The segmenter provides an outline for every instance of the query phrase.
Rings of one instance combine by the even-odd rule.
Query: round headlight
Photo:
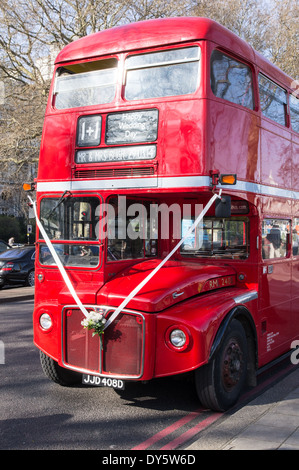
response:
[[[193,342],[192,341],[192,337],[189,329],[182,325],[172,325],[166,330],[165,335],[165,340],[166,344],[172,351],[179,352],[183,352],[189,350],[192,346]]]
[[[174,329],[170,334],[170,336],[169,336],[171,344],[175,347],[180,348],[184,346],[186,342],[187,338],[185,332],[179,329]]]
[[[52,320],[50,315],[46,313],[43,313],[40,317],[39,323],[40,321],[40,326],[45,330],[49,330],[52,326]]]

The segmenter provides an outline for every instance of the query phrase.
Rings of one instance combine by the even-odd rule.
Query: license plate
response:
[[[123,390],[125,388],[123,380],[110,377],[102,377],[85,374],[83,374],[82,381],[83,384],[87,385],[91,385],[101,387],[106,387],[118,389],[122,389]]]

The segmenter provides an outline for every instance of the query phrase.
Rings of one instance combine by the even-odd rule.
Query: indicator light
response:
[[[220,184],[225,185],[235,185],[237,180],[236,175],[234,174],[227,174],[223,175],[220,175]]]
[[[23,190],[27,192],[28,191],[34,191],[35,189],[35,183],[23,183]]]

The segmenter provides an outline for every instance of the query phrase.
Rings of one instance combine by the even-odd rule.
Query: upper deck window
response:
[[[263,115],[276,122],[282,125],[286,126],[286,112],[287,98],[286,91],[284,90],[278,85],[269,79],[264,76],[265,75],[259,74],[259,87],[261,108]]]
[[[254,104],[251,69],[246,65],[226,55],[219,51],[215,50],[212,54],[211,61],[211,87],[213,92],[216,97],[221,98],[250,109],[254,109]]]
[[[108,103],[113,101],[116,92],[117,70],[117,59],[109,59],[94,62],[82,63],[59,68],[57,71],[54,94],[55,96],[55,105],[56,109],[63,109],[90,106]]]
[[[200,53],[199,47],[195,46],[186,48],[168,50],[157,52],[131,56],[127,58],[125,63],[126,75],[125,98],[128,100],[134,100],[173,96],[190,94],[196,91],[198,84]]]
[[[297,132],[299,133],[299,99],[292,95],[290,95],[290,112],[292,129]]]

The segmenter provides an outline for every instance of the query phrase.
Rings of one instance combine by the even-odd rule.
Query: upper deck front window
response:
[[[198,87],[200,52],[200,48],[196,46],[186,48],[167,50],[139,55],[129,56],[125,62],[126,74],[125,97],[128,100],[136,100],[163,97],[183,95],[194,93]]]
[[[55,98],[55,104],[56,109],[62,109],[98,105],[112,102],[115,96],[117,77],[117,59],[108,59],[99,61],[75,64],[59,68],[57,71],[54,94]]]

